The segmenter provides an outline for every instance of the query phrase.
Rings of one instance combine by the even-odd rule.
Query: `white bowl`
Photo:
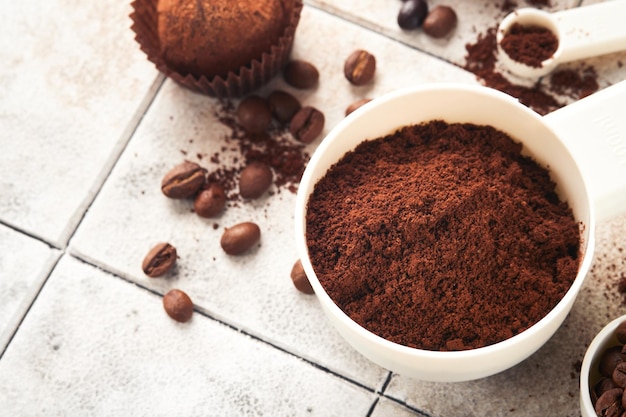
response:
[[[582,364],[580,378],[580,404],[582,417],[596,417],[597,415],[593,406],[590,393],[591,387],[600,379],[599,364],[601,358],[605,351],[610,347],[620,345],[615,335],[615,330],[621,323],[626,322],[626,315],[615,319],[605,326],[595,337],[587,349]]]
[[[301,181],[296,203],[295,230],[298,253],[306,273],[325,313],[334,327],[356,350],[380,366],[402,375],[429,381],[460,381],[477,379],[497,373],[516,365],[540,348],[557,330],[570,311],[592,261],[595,223],[593,206],[583,177],[576,163],[566,147],[551,127],[541,117],[508,95],[486,87],[457,84],[430,84],[404,89],[373,100],[348,116],[329,133],[312,156]],[[481,125],[490,125],[507,133],[514,139],[524,144],[523,152],[530,155],[543,166],[548,167],[557,185],[557,193],[569,203],[577,221],[581,221],[581,250],[583,255],[578,274],[569,290],[562,299],[545,317],[525,331],[499,343],[471,350],[446,352],[417,349],[394,343],[378,336],[357,324],[338,307],[320,284],[308,255],[306,240],[306,214],[308,198],[318,180],[324,176],[329,167],[364,140],[377,138],[395,131],[400,127],[441,118],[449,123],[466,122]]]

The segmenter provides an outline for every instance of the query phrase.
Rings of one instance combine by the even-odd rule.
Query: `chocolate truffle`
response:
[[[208,77],[219,76],[226,78],[227,74],[249,64],[253,60],[260,60],[263,54],[271,53],[271,47],[277,44],[291,20],[295,0],[159,0],[157,6],[160,49],[163,59],[181,74],[191,74],[197,77],[204,75]]]
[[[134,0],[130,3],[134,10],[130,15],[133,22],[131,28],[136,34],[135,39],[149,60],[154,63],[157,69],[181,85],[198,92],[221,98],[235,98],[242,97],[266,84],[279,72],[289,60],[303,5],[302,0]]]

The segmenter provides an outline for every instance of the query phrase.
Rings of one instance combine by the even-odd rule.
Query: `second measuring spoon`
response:
[[[626,0],[615,0],[551,13],[532,8],[521,8],[507,15],[500,24],[497,32],[498,60],[512,73],[523,78],[538,78],[551,72],[558,64],[610,53],[619,51],[626,50]],[[512,58],[501,46],[501,42],[515,24],[523,26],[535,26],[547,29],[556,36],[558,43],[556,50],[538,66],[531,66]]]

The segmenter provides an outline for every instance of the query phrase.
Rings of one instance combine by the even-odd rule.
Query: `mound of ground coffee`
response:
[[[520,154],[521,146],[504,133],[491,127],[434,121],[405,127],[386,137],[364,142],[343,157],[317,184],[309,200],[306,222],[309,253],[315,271],[323,287],[340,308],[359,324],[382,337],[404,345],[430,350],[462,350],[490,345],[522,332],[546,315],[566,293],[577,274],[580,255],[579,226],[566,203],[560,201],[547,171],[531,159]]]
[[[505,34],[501,42],[502,49],[508,54],[510,58],[518,62],[537,68],[541,67],[543,62],[552,57],[557,48],[559,43],[555,34],[547,28],[533,25],[525,26],[517,23],[512,25],[507,34]]]

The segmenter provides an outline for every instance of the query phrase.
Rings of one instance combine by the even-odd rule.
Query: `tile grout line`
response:
[[[305,5],[313,8],[360,27],[375,34],[382,36],[390,40],[443,62],[452,65],[469,73],[473,73],[464,67],[462,63],[458,63],[445,59],[440,56],[411,44],[397,37],[386,28],[382,26],[377,26],[365,19],[359,19],[357,15],[352,15],[338,8],[329,7],[314,0],[305,0]],[[577,5],[573,6],[572,8],[581,7],[584,0],[579,0]],[[504,18],[505,14],[501,17]]]
[[[385,392],[391,381],[393,377],[393,371],[388,371],[387,377],[379,391],[376,392],[378,396],[372,405],[369,411],[366,415],[366,417],[372,417],[373,413],[375,410],[382,397],[397,404],[411,411],[416,413],[422,417],[431,417],[431,415],[421,410],[409,405],[405,402],[385,394]]]
[[[54,261],[44,267],[43,271],[47,269],[47,273],[42,273],[43,277],[32,284],[29,293],[30,297],[25,298],[23,312],[18,311],[12,320],[15,324],[6,329],[0,336],[0,360],[2,358],[45,285],[58,263],[67,253],[69,241],[78,228],[102,187],[105,183],[144,117],[164,83],[166,78],[163,74],[159,73],[151,85],[128,125],[121,136],[120,143],[116,146],[103,167],[100,174],[88,192],[86,197],[68,223],[58,242],[50,241],[6,222],[0,220],[0,225],[3,225],[16,232],[43,243],[52,249],[60,251]],[[71,220],[77,218],[76,222]]]
[[[90,207],[93,203],[102,187],[108,178],[141,122],[145,114],[163,85],[167,77],[159,73],[148,90],[148,92],[138,107],[130,123],[121,136],[123,139],[119,145],[115,147],[100,173],[88,191],[84,201],[80,204],[75,213],[70,220],[58,240],[45,238],[9,222],[0,219],[0,225],[4,226],[18,233],[43,243],[51,248],[60,250],[65,253],[69,241],[78,228]],[[78,221],[72,221],[73,218],[78,218]]]
[[[0,355],[1,358],[28,312],[57,264],[65,254],[73,258],[156,296],[162,298],[163,294],[153,289],[144,286],[130,279],[103,267],[82,257],[78,254],[68,250],[69,242],[74,234],[105,183],[144,117],[167,78],[163,74],[159,74],[153,83],[134,116],[133,121],[123,135],[124,139],[119,147],[113,154],[103,169],[104,174],[94,187],[95,191],[86,198],[87,202],[76,211],[81,212],[81,216],[72,227],[68,227],[67,235],[63,242],[62,252],[55,262],[26,311]],[[382,396],[412,411],[417,412],[420,416],[429,417],[429,415],[383,393],[390,382],[393,374],[389,371],[380,389],[373,388],[330,369],[322,365],[288,350],[263,338],[216,317],[194,305],[194,311],[202,316],[214,321],[234,331],[304,362],[319,370],[376,395],[365,417],[371,417]],[[319,9],[355,24],[357,23],[324,9]],[[382,35],[401,44],[406,44],[385,34]],[[371,31],[372,29],[368,27],[366,29]]]
[[[451,61],[426,50],[420,48],[396,37],[391,33],[385,27],[373,25],[370,21],[363,19],[358,19],[357,16],[354,16],[337,8],[326,8],[322,5],[314,1],[308,1],[304,3],[309,7],[311,7],[366,30],[380,36],[382,36],[390,40],[435,59],[471,73],[460,64]]]
[[[80,226],[91,206],[114,169],[124,151],[127,147],[142,121],[145,115],[157,96],[167,77],[163,74],[159,72],[135,112],[121,136],[117,144],[112,151],[96,179],[88,191],[86,196],[73,215],[64,230],[60,239],[61,245],[64,250],[68,247],[70,241]]]
[[[393,375],[392,371],[387,371],[387,375],[380,389],[370,387],[329,368],[297,354],[284,347],[271,342],[258,335],[243,329],[225,320],[210,314],[210,313],[194,304],[194,313],[213,321],[255,341],[261,343],[301,361],[321,371],[337,378],[366,391],[377,395],[372,404],[365,417],[371,417],[381,398],[384,398],[397,404],[411,411],[416,413],[421,417],[431,417],[431,415],[421,410],[411,406],[400,400],[385,394],[386,389],[389,385],[392,379]],[[122,274],[114,272],[99,265],[94,261],[84,258],[78,253],[74,253],[70,251],[67,255],[106,274],[123,281],[133,286],[149,293],[159,298],[163,298],[163,294],[156,290],[143,285]]]
[[[32,239],[40,242],[52,249],[63,250],[60,246],[46,239],[42,236],[37,235],[22,228],[16,225],[10,223],[0,219],[0,225],[12,230],[17,233],[25,236]]]
[[[92,262],[69,250],[69,243],[72,237],[79,227],[102,187],[110,175],[134,134],[167,78],[159,73],[139,106],[128,127],[122,135],[119,145],[115,147],[107,162],[103,166],[101,173],[88,192],[87,196],[74,215],[75,221],[70,221],[56,244],[12,225],[6,223],[6,226],[17,232],[39,241],[60,252],[39,284],[34,294],[4,345],[0,345],[0,360],[2,358],[39,295],[61,259],[67,255],[112,276],[124,281],[161,298],[164,296],[157,291],[142,285],[128,278],[115,273]],[[221,324],[241,334],[300,360],[322,371],[367,391],[379,395],[371,406],[368,416],[373,411],[380,397],[380,391],[330,369],[309,359],[300,356],[284,347],[279,346],[266,340],[260,336],[247,331],[225,321],[221,320],[194,306],[194,311],[202,316]],[[390,379],[388,374],[386,381]],[[5,224],[1,220],[0,224]],[[386,386],[386,382],[382,386]]]
[[[49,266],[46,274],[41,274],[44,276],[39,280],[37,282],[38,286],[34,285],[30,287],[32,293],[30,301],[25,303],[26,304],[20,318],[19,316],[15,318],[15,324],[5,340],[0,339],[0,360],[1,360],[12,341],[39,295],[42,291],[46,283],[64,254],[60,253]],[[15,315],[20,315],[19,311]],[[7,328],[6,330],[7,334],[9,331]]]
[[[256,334],[252,333],[222,319],[216,317],[194,304],[194,312],[208,319],[227,327],[236,332],[284,353],[308,364],[313,367],[367,391],[376,394],[380,397],[385,386],[386,387],[391,376],[391,372],[389,372],[381,389],[371,388],[364,384],[339,373],[309,359],[302,357],[286,348],[273,343]],[[129,278],[113,272],[100,266],[96,263],[81,257],[79,254],[69,252],[67,255],[85,264],[95,268],[112,277],[119,279],[156,296],[162,298],[163,294],[156,290],[143,285]],[[375,402],[371,408],[374,408]]]
[[[424,411],[409,405],[406,402],[384,395],[385,398],[417,414],[418,416],[423,417],[432,417],[432,415]],[[366,417],[370,417],[369,415]]]

